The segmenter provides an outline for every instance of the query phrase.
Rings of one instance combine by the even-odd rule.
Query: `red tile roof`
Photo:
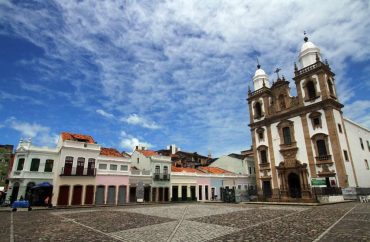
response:
[[[156,152],[151,150],[137,150],[137,151],[147,157],[153,156],[157,156],[160,155]]]
[[[199,170],[194,168],[190,168],[186,167],[187,168],[182,167],[178,167],[172,166],[171,169],[172,172],[181,172],[196,173],[203,173],[201,174],[205,173]]]
[[[100,151],[100,155],[104,156],[117,157],[124,157],[119,151],[113,148],[104,148],[102,147]]]
[[[207,166],[209,167],[199,167],[198,169],[203,171],[207,173],[218,174],[224,174],[233,173],[226,170],[216,167],[211,167]]]
[[[67,132],[63,132],[62,131],[61,136],[63,140],[63,141],[68,140],[70,140],[84,142],[88,143],[93,144],[95,143],[94,139],[91,136],[87,135],[79,134],[75,134]]]

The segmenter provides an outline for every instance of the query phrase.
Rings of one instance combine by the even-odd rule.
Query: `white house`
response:
[[[31,197],[31,188],[38,184],[45,182],[53,185],[53,174],[58,162],[58,149],[52,148],[39,147],[32,145],[31,140],[21,140],[19,143],[15,153],[14,163],[10,175],[9,180],[10,182],[7,197],[8,201],[11,197],[12,201],[20,199],[21,197],[25,199],[31,199],[34,204],[42,204],[45,197],[49,195],[44,191],[40,191]]]

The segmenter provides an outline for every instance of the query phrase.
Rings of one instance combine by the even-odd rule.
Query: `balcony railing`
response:
[[[61,176],[96,176],[96,168],[84,168],[84,169],[76,167],[71,167],[73,168],[67,167],[63,167],[61,171],[60,177]]]
[[[327,161],[331,159],[331,155],[323,155],[315,157],[317,161]]]
[[[154,173],[153,178],[154,180],[159,181],[169,181],[170,179],[170,174],[158,173]]]

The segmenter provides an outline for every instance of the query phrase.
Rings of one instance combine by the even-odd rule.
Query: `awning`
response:
[[[54,186],[48,182],[43,182],[39,184],[38,184],[35,186],[30,189],[43,188],[50,188]]]

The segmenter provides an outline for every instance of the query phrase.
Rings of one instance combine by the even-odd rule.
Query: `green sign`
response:
[[[311,185],[314,186],[326,186],[326,182],[325,178],[312,178],[311,181]]]

